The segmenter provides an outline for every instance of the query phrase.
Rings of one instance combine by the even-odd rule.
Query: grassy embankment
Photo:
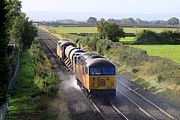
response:
[[[139,48],[143,50],[147,51],[148,55],[153,56],[159,56],[172,59],[174,61],[178,63],[180,63],[180,45],[132,45],[132,47]]]
[[[64,120],[69,119],[68,113],[69,114],[62,96],[58,93],[57,95],[59,81],[57,75],[52,71],[51,66],[46,56],[42,51],[40,48],[40,45],[38,41],[35,41],[32,45],[30,49],[21,53],[20,56],[20,66],[19,75],[17,79],[16,84],[13,95],[10,100],[10,102],[8,110],[7,119],[12,120],[49,120],[62,119]]]
[[[160,95],[161,97],[170,101],[175,105],[180,107],[180,80],[180,64],[179,64],[168,59],[156,56],[150,56],[146,54],[146,52],[140,49],[135,48],[127,46],[124,46],[119,43],[112,43],[111,41],[105,40],[100,40],[93,38],[85,38],[69,34],[64,34],[60,33],[57,31],[50,28],[49,32],[51,32],[55,35],[60,35],[56,37],[58,37],[72,40],[81,42],[82,48],[88,50],[93,51],[93,50],[104,56],[116,64],[118,67],[119,72],[123,73],[127,75],[131,78],[135,80],[135,82],[139,84],[146,89],[147,89],[155,93]],[[179,59],[177,55],[179,50],[179,46],[174,48],[176,49],[175,59]],[[167,45],[166,49],[170,49],[174,46]],[[159,52],[156,51],[155,54]],[[172,53],[167,53],[170,54]]]

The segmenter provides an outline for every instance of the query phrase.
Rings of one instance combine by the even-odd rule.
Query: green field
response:
[[[133,47],[142,49],[147,51],[148,55],[157,56],[165,57],[168,58],[172,59],[172,60],[177,62],[180,63],[180,45],[130,45]]]
[[[95,27],[48,27],[49,30],[54,30],[58,33],[97,33],[97,28]]]
[[[134,42],[136,39],[136,37],[126,37],[124,38],[120,38],[120,42]]]
[[[97,28],[95,27],[46,27],[50,30],[53,30],[57,32],[58,33],[97,33]],[[174,28],[123,28],[126,33],[135,33],[139,32],[143,30],[150,30],[154,31],[158,33],[162,32],[162,31],[167,29],[168,30],[178,30]]]
[[[178,29],[176,28],[124,28],[124,31],[127,33],[135,33],[139,32],[143,30],[151,30],[155,32],[159,33],[165,30],[173,30],[173,31]]]

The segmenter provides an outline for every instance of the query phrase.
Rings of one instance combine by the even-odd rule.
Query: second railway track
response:
[[[122,85],[120,86],[122,87],[129,91],[132,94],[128,94],[126,97],[132,101],[137,106],[146,114],[155,120],[177,120],[177,118],[176,118],[169,113],[164,110],[157,105],[146,98],[142,95],[137,92],[125,84],[118,80],[117,82]],[[118,92],[121,94],[123,94],[123,92],[119,90]]]

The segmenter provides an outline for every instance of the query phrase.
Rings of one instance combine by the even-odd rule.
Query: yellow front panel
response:
[[[115,89],[116,87],[116,80],[114,75],[102,75],[104,76],[100,75],[102,76],[89,76],[89,89]]]

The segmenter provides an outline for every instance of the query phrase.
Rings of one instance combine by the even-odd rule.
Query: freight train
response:
[[[115,76],[116,74],[115,65],[103,57],[95,53],[89,52],[82,50],[75,44],[69,41],[64,41],[58,41],[56,50],[57,54],[61,61],[63,61],[68,68],[72,70],[76,77],[78,81],[87,92],[90,95],[100,95],[114,97],[116,93],[116,80]]]

